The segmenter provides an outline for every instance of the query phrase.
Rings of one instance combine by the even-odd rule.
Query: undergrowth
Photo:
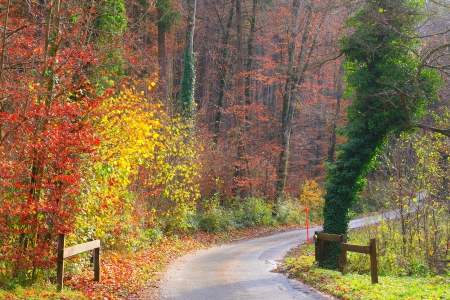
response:
[[[405,276],[385,275],[379,276],[379,284],[371,284],[370,273],[359,274],[350,268],[348,274],[342,276],[341,272],[319,268],[314,261],[314,245],[309,246],[303,245],[290,253],[285,260],[285,266],[290,275],[310,284],[321,290],[329,293],[344,299],[378,299],[382,300],[413,299],[450,299],[450,279],[449,275],[431,276]],[[369,258],[365,257],[367,265]]]
[[[285,261],[285,267],[290,275],[310,284],[319,289],[344,299],[450,299],[450,273],[448,269],[440,275],[426,267],[425,261],[420,261],[420,257],[410,259],[408,264],[403,264],[405,259],[399,259],[400,254],[383,239],[378,253],[381,254],[378,259],[379,273],[379,284],[372,284],[370,274],[370,264],[368,255],[348,252],[348,274],[344,275],[338,271],[319,268],[314,258],[314,245],[309,246],[303,245],[289,253]],[[381,224],[373,227],[368,227],[361,231],[350,233],[350,244],[368,245],[368,234],[378,227],[381,231],[386,225]]]
[[[241,230],[249,227],[258,226],[276,226],[304,224],[305,220],[305,214],[299,201],[294,199],[286,199],[280,202],[275,210],[272,203],[260,198],[236,199],[230,201],[224,206],[219,205],[219,200],[214,198],[204,201],[202,209],[197,212],[197,223],[200,230],[212,233],[226,232],[232,230]],[[277,213],[274,215],[273,211]]]

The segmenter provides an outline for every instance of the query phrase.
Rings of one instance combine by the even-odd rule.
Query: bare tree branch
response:
[[[439,133],[448,137],[450,137],[450,128],[444,129],[442,129],[425,125],[423,124],[417,124],[416,126],[419,128],[424,129],[424,130],[436,133]]]

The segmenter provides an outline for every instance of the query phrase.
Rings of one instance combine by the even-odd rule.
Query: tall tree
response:
[[[2,42],[2,50],[0,53],[0,83],[2,79],[4,61],[5,57],[5,50],[7,34],[7,28],[9,12],[11,1],[9,0],[6,3],[5,10],[5,14],[3,22]],[[0,138],[1,136],[1,127],[0,129]]]
[[[180,107],[180,112],[186,120],[193,120],[195,107],[194,100],[195,76],[196,78],[195,69],[195,55],[193,50],[194,46],[194,33],[195,27],[196,5],[196,0],[188,0],[188,17],[186,31],[186,42],[184,54],[184,68],[182,80],[181,84]]]
[[[423,114],[425,105],[438,99],[438,88],[440,81],[435,71],[427,70],[421,67],[421,61],[415,53],[420,43],[414,29],[422,19],[421,14],[422,2],[405,0],[366,0],[363,8],[347,20],[347,26],[353,29],[352,33],[341,40],[341,51],[345,54],[348,89],[354,95],[354,99],[348,110],[348,124],[345,129],[345,135],[348,140],[342,147],[334,165],[329,168],[327,176],[324,215],[324,232],[336,234],[347,234],[350,217],[349,210],[354,203],[358,201],[358,194],[364,186],[363,175],[371,169],[376,154],[385,145],[386,139],[390,134],[398,134],[409,131]],[[338,246],[333,244],[328,259],[331,265],[337,266]]]
[[[275,199],[279,199],[285,188],[292,130],[293,118],[298,99],[298,87],[305,79],[310,63],[311,56],[317,45],[316,44],[319,31],[325,17],[324,13],[315,21],[315,3],[312,2],[306,5],[306,17],[304,26],[300,26],[299,22],[300,18],[301,6],[300,0],[294,0],[292,6],[292,24],[289,29],[290,35],[288,38],[288,63],[286,75],[286,79],[283,85],[283,97],[281,117],[281,127],[280,140],[281,148],[278,161]],[[301,33],[301,37],[300,46],[297,40]]]
[[[213,132],[213,146],[215,150],[219,141],[220,126],[222,118],[223,113],[224,101],[226,90],[226,79],[228,67],[227,62],[229,56],[230,32],[234,15],[235,4],[233,0],[229,9],[228,18],[225,26],[222,25],[223,31],[221,39],[221,44],[219,50],[218,64],[218,69],[219,92],[217,102],[217,107],[215,111],[214,117]],[[217,15],[219,14],[216,9]]]
[[[174,10],[173,4],[171,0],[156,0],[157,18],[158,19],[157,26],[158,57],[159,75],[159,86],[161,91],[163,102],[167,101],[168,92],[167,77],[167,58],[166,41],[166,37],[167,33],[170,33],[173,25],[176,24],[179,19],[179,13]]]
[[[245,67],[245,103],[246,109],[245,116],[248,122],[249,120],[250,114],[248,111],[248,107],[252,101],[251,76],[253,65],[253,63],[255,36],[257,30],[256,25],[257,18],[258,0],[252,0],[252,10],[251,15],[249,18],[250,27],[249,30],[249,35],[247,45],[247,61]]]
[[[245,159],[244,132],[244,127],[245,117],[244,112],[245,108],[244,91],[245,80],[244,73],[244,62],[243,39],[243,26],[242,5],[241,0],[235,0],[236,10],[237,50],[236,48],[237,58],[237,84],[236,88],[237,98],[237,107],[238,111],[236,112],[237,118],[237,155],[234,169],[233,188],[233,192],[236,196],[239,193],[242,198],[248,197],[248,189],[241,183],[246,180],[247,174]]]

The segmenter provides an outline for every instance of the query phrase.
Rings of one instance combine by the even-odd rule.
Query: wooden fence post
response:
[[[347,251],[342,247],[342,243],[346,243],[346,235],[341,235],[340,238],[341,257],[342,273],[343,274],[347,274],[348,270],[348,264],[347,255]]]
[[[319,267],[323,267],[324,253],[324,240],[319,238],[318,239],[318,247],[319,263]]]
[[[100,282],[100,248],[98,247],[93,250],[94,252],[94,281]]]
[[[371,274],[372,284],[377,283],[378,283],[378,277],[377,258],[376,243],[376,239],[370,239],[370,256]]]
[[[63,234],[59,234],[58,237],[58,246],[57,267],[57,290],[60,291],[62,290],[63,286],[64,266],[64,255],[63,250],[64,252],[64,247],[65,235]]]
[[[318,244],[317,231],[315,231],[314,235],[315,251],[315,261],[318,261]]]
[[[370,239],[370,243],[369,246],[355,245],[345,243],[347,240],[345,235],[328,234],[316,231],[315,234],[315,251],[316,261],[318,261],[319,267],[323,267],[324,253],[324,241],[335,242],[339,243],[340,247],[340,259],[342,270],[342,274],[348,273],[348,264],[347,253],[348,251],[353,252],[366,254],[370,254],[371,279],[373,284],[378,282],[377,252],[376,247],[376,239]]]

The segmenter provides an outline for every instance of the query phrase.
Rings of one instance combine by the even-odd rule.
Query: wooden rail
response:
[[[377,264],[376,243],[376,239],[370,239],[369,246],[351,245],[352,244],[342,243],[340,244],[341,248],[341,253],[343,253],[342,258],[342,273],[345,274],[348,272],[347,268],[348,264],[346,252],[348,251],[353,252],[366,254],[370,254],[370,261],[371,279],[372,283],[378,283],[378,269]]]
[[[347,252],[354,252],[358,253],[369,254],[370,258],[371,280],[373,284],[378,282],[378,272],[376,250],[376,239],[370,239],[369,246],[354,245],[346,243],[346,236],[342,235],[328,234],[320,232],[315,232],[314,241],[315,239],[315,256],[320,268],[323,267],[324,251],[323,242],[326,241],[334,242],[338,242],[340,246],[341,254],[342,274],[348,274],[348,267]]]
[[[335,242],[339,243],[346,242],[346,236],[344,235],[340,235],[330,234],[319,232],[316,231],[315,234],[314,238],[315,242],[315,258],[319,265],[319,267],[323,267],[324,253],[324,246],[323,242],[326,241]],[[342,256],[343,252],[341,250],[341,258]]]
[[[64,259],[90,250],[95,250],[93,251],[94,265],[94,281],[100,281],[100,240],[96,240],[66,248],[64,248],[65,236],[64,234],[59,234],[58,245],[57,275],[57,287],[58,291],[61,291],[63,287],[64,267]]]

